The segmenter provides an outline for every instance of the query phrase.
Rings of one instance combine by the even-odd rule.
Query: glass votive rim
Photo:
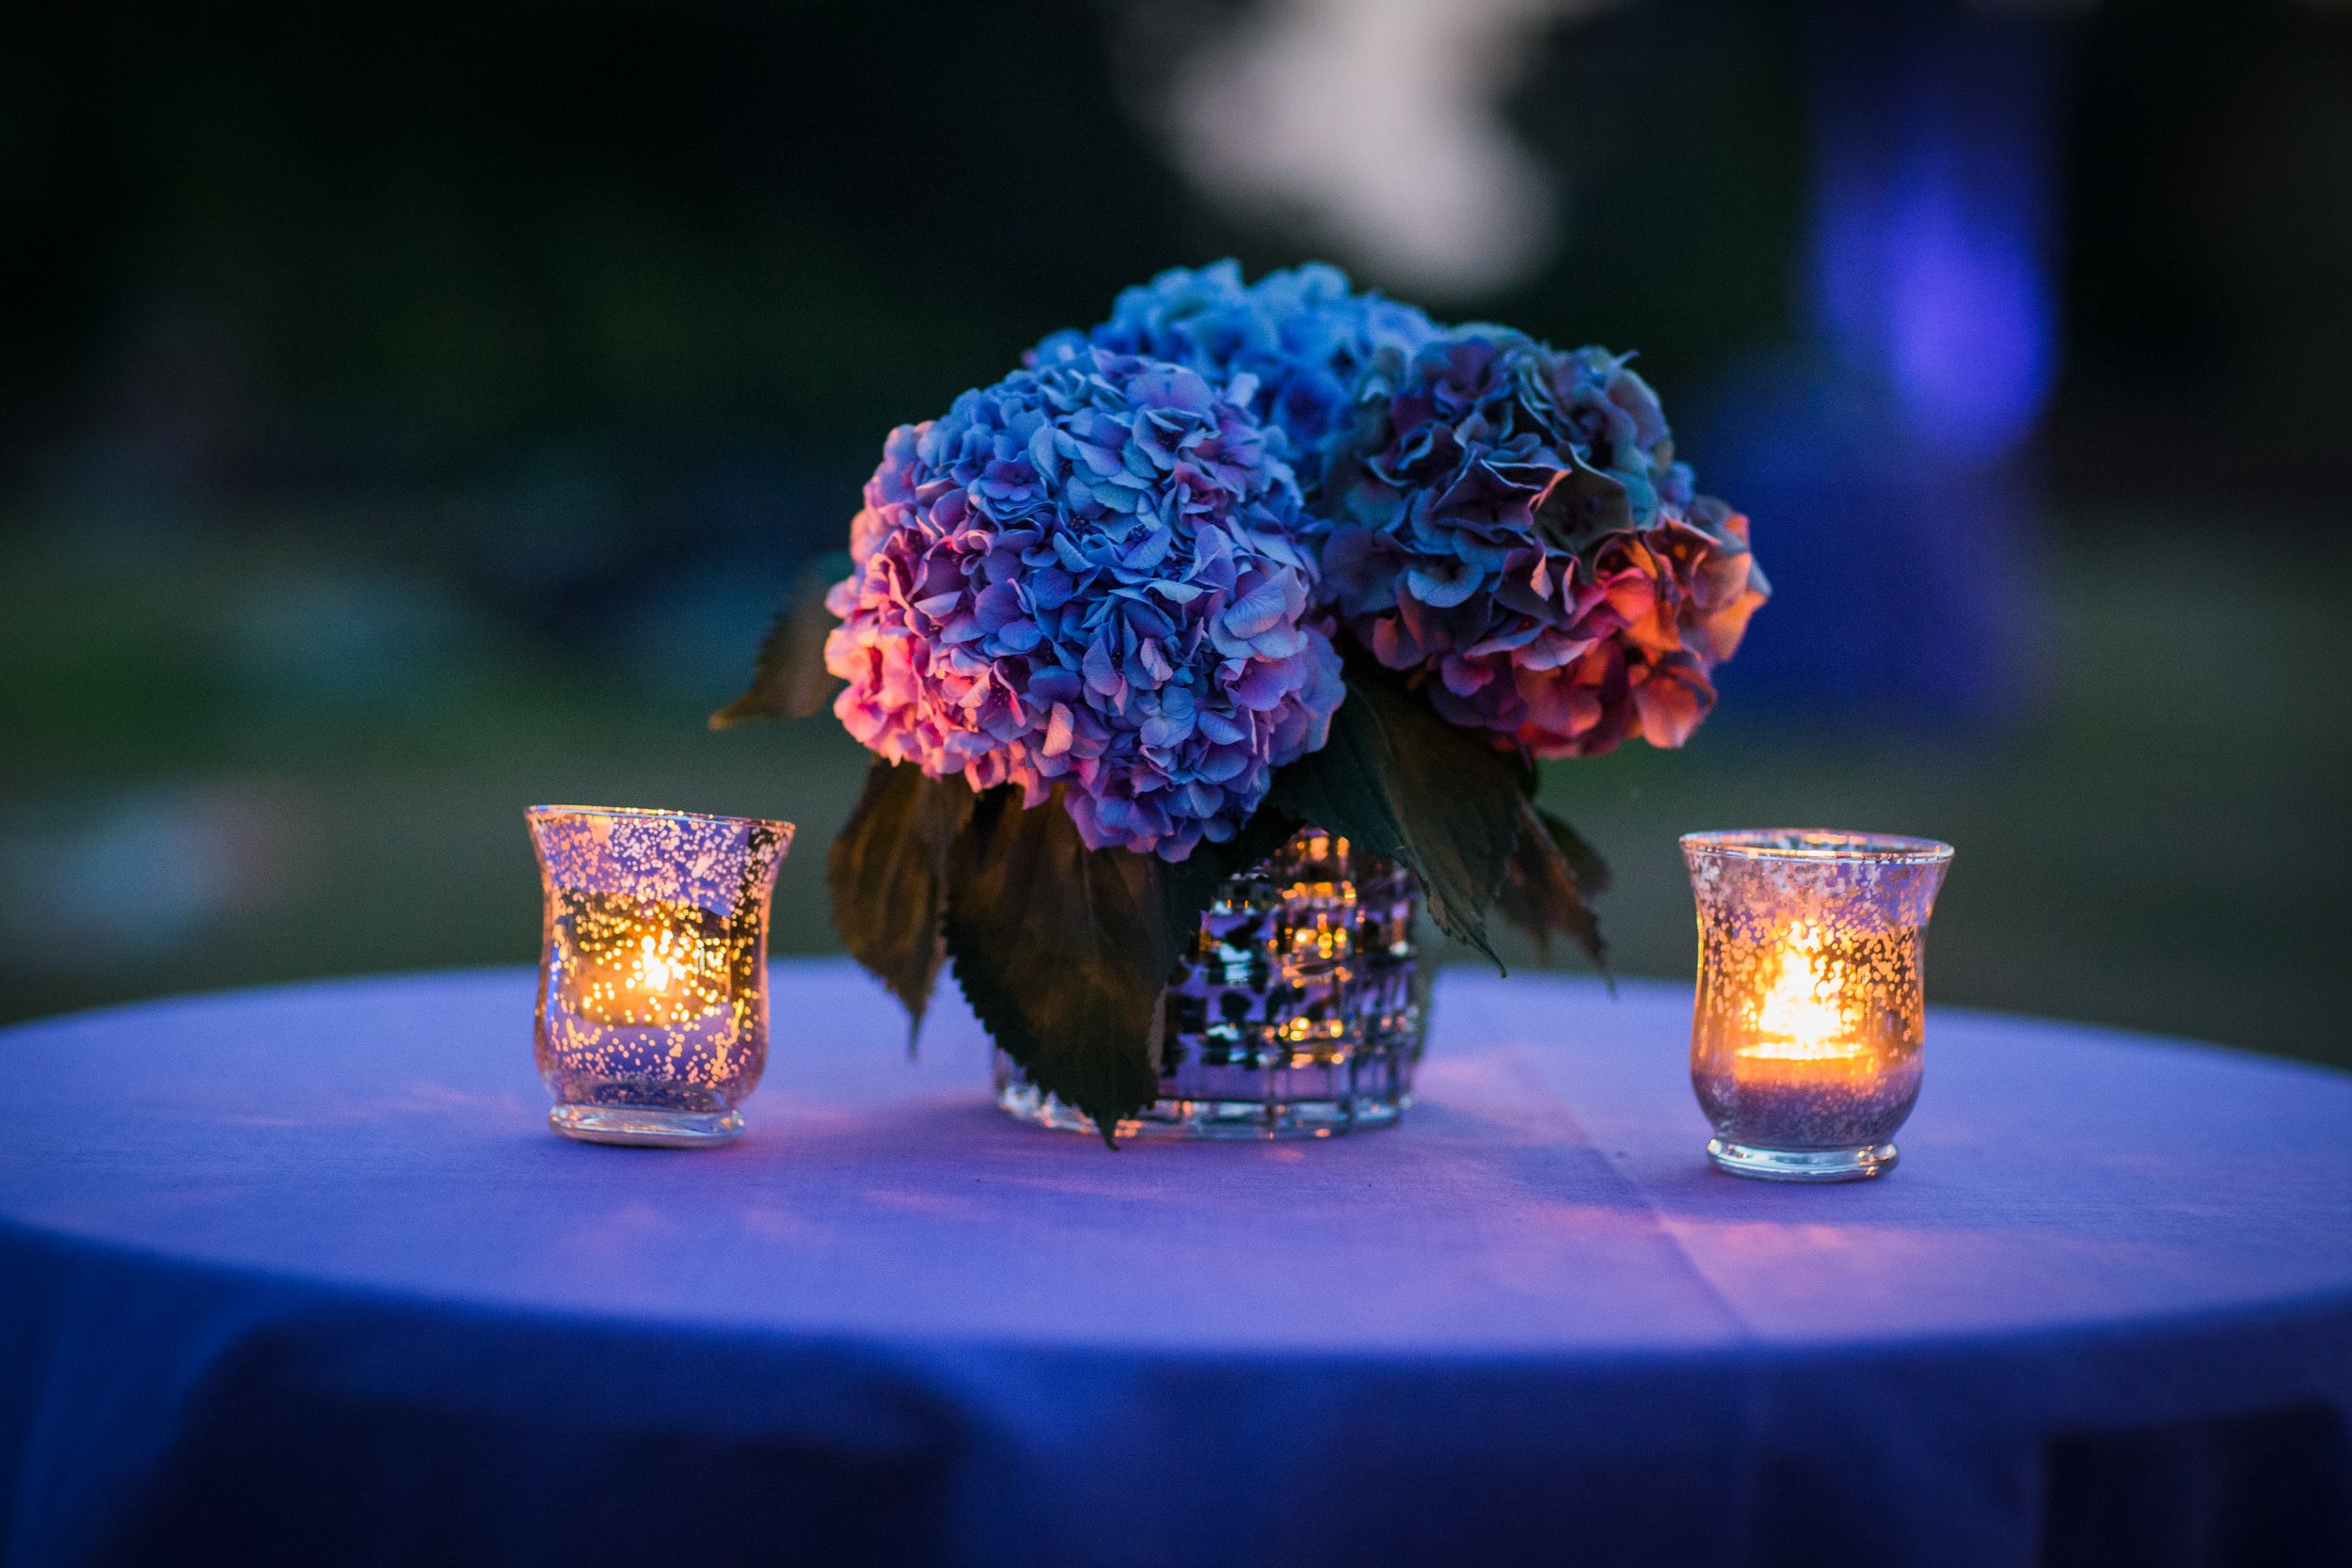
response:
[[[1758,862],[1898,865],[1933,865],[1950,862],[1956,853],[1950,845],[1932,839],[1904,835],[1821,829],[1765,829],[1692,832],[1681,835],[1678,842],[1686,855]]]
[[[787,820],[655,807],[623,807],[573,804],[536,804],[524,808],[527,819],[541,820],[566,816],[658,818],[720,826],[763,827],[789,834],[796,832],[795,824]]]

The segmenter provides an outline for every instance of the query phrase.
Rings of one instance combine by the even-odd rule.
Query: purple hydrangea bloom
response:
[[[1351,634],[1390,669],[1426,672],[1428,696],[1445,717],[1537,756],[1597,755],[1635,734],[1658,746],[1680,746],[1713,705],[1712,665],[1731,655],[1769,588],[1749,554],[1746,519],[1719,501],[1693,495],[1691,469],[1675,460],[1668,427],[1652,390],[1615,356],[1596,347],[1563,353],[1503,327],[1468,326],[1423,346],[1398,386],[1385,422],[1336,480],[1321,550],[1325,588]]]
[[[1291,462],[1311,506],[1318,497],[1327,456],[1353,433],[1359,401],[1386,391],[1386,384],[1438,330],[1421,310],[1373,293],[1356,293],[1343,271],[1320,262],[1272,273],[1246,286],[1237,261],[1228,259],[1200,269],[1172,269],[1119,295],[1110,320],[1084,334],[1068,330],[1048,338],[1027,356],[1032,366],[1094,347],[1183,364],[1219,387],[1244,388],[1243,398],[1267,430],[1279,437],[1279,453]]]
[[[961,772],[976,790],[1016,783],[1032,807],[1057,784],[1085,842],[1184,859],[1202,838],[1227,840],[1264,797],[1274,768],[1323,745],[1343,692],[1338,657],[1324,631],[1308,624],[1316,569],[1300,544],[1296,484],[1247,408],[1247,388],[1220,391],[1189,369],[1146,358],[1082,348],[961,397],[944,419],[894,431],[851,531],[855,573],[832,590],[827,606],[842,622],[826,642],[826,667],[850,684],[834,706],[850,732],[877,753],[941,777]]]

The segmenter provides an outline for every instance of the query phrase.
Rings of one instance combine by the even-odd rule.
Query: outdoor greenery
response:
[[[537,939],[536,881],[519,812],[533,800],[662,804],[792,817],[803,832],[775,896],[778,953],[835,951],[821,853],[856,801],[868,758],[830,716],[713,734],[705,716],[734,692],[723,673],[700,692],[652,680],[625,655],[569,652],[492,627],[446,633],[448,658],[417,654],[405,686],[349,691],[250,682],[218,608],[256,577],[290,581],[322,561],[315,534],[282,529],[234,546],[150,539],[94,552],[26,520],[0,544],[0,1016],[13,1018],[185,989],[412,967],[530,962]],[[2333,715],[2334,593],[2352,550],[2237,519],[2078,518],[2050,567],[2037,702],[2008,725],[1975,730],[1830,726],[1743,711],[1736,694],[1682,752],[1636,748],[1552,768],[1545,800],[1610,859],[1615,880],[1597,907],[1620,974],[1681,975],[1692,962],[1692,914],[1674,835],[1694,828],[1820,824],[1937,835],[1960,848],[1930,943],[1934,1002],[2049,1013],[2352,1065],[2352,1040],[2336,994],[2344,947],[2336,914],[2352,860],[2337,823],[2352,738]],[[252,866],[248,881],[166,924],[107,917],[184,880],[172,834],[138,834],[142,816],[225,799]],[[1515,970],[1537,956],[1507,932],[1498,945]],[[755,613],[732,634],[747,651],[760,631]],[[789,1072],[791,1026],[782,1022],[778,1072]],[[1590,972],[1565,948],[1554,962]]]

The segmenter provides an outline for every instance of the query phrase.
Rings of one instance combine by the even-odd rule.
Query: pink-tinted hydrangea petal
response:
[[[1301,527],[1294,478],[1246,409],[1189,369],[1085,349],[959,399],[946,419],[894,433],[858,520],[862,570],[827,596],[842,624],[827,641],[827,665],[850,683],[835,705],[848,729],[877,752],[987,788],[1014,784],[1034,806],[1057,784],[1085,843],[1181,857],[1203,839],[1227,840],[1265,793],[1274,768],[1322,741],[1343,690],[1326,626],[1306,625],[1314,588],[1313,561],[1290,542]]]
[[[1386,421],[1370,449],[1353,452],[1356,482],[1329,500],[1322,565],[1324,601],[1385,667],[1430,671],[1429,697],[1445,716],[1534,755],[1597,755],[1635,734],[1658,745],[1680,745],[1712,705],[1711,666],[1736,650],[1749,618],[1770,592],[1748,554],[1748,521],[1719,502],[1694,495],[1650,388],[1616,356],[1590,348],[1563,354],[1504,328],[1468,327],[1427,342],[1394,384]]]

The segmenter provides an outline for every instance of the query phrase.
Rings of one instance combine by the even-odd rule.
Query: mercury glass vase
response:
[[[1893,1136],[1916,1103],[1923,1076],[1925,931],[1953,849],[1932,840],[1824,831],[1765,831],[1692,834],[1680,839],[1698,907],[1699,958],[1691,1058],[1694,1091],[1714,1131],[1707,1150],[1717,1166],[1734,1174],[1781,1180],[1831,1181],[1874,1178],[1899,1158]]]
[[[692,1148],[732,1140],[745,1126],[739,1106],[761,1079],[770,1037],[766,951],[771,888],[795,830],[790,823],[674,812],[572,806],[536,806],[526,813],[543,877],[544,931],[534,1036],[535,1063],[555,1101],[549,1119],[556,1132],[589,1142]]]
[[[1421,893],[1411,874],[1395,862],[1357,850],[1344,837],[1305,829],[1250,872],[1228,879],[1168,981],[1158,1100],[1116,1130],[1121,1138],[1278,1139],[1320,1137],[1392,1125],[1407,1104],[1428,1018],[1428,960],[1416,942]],[[1057,1129],[1093,1132],[1092,1117],[1037,1088],[1011,1056],[993,1054],[998,1105],[1016,1117]]]

